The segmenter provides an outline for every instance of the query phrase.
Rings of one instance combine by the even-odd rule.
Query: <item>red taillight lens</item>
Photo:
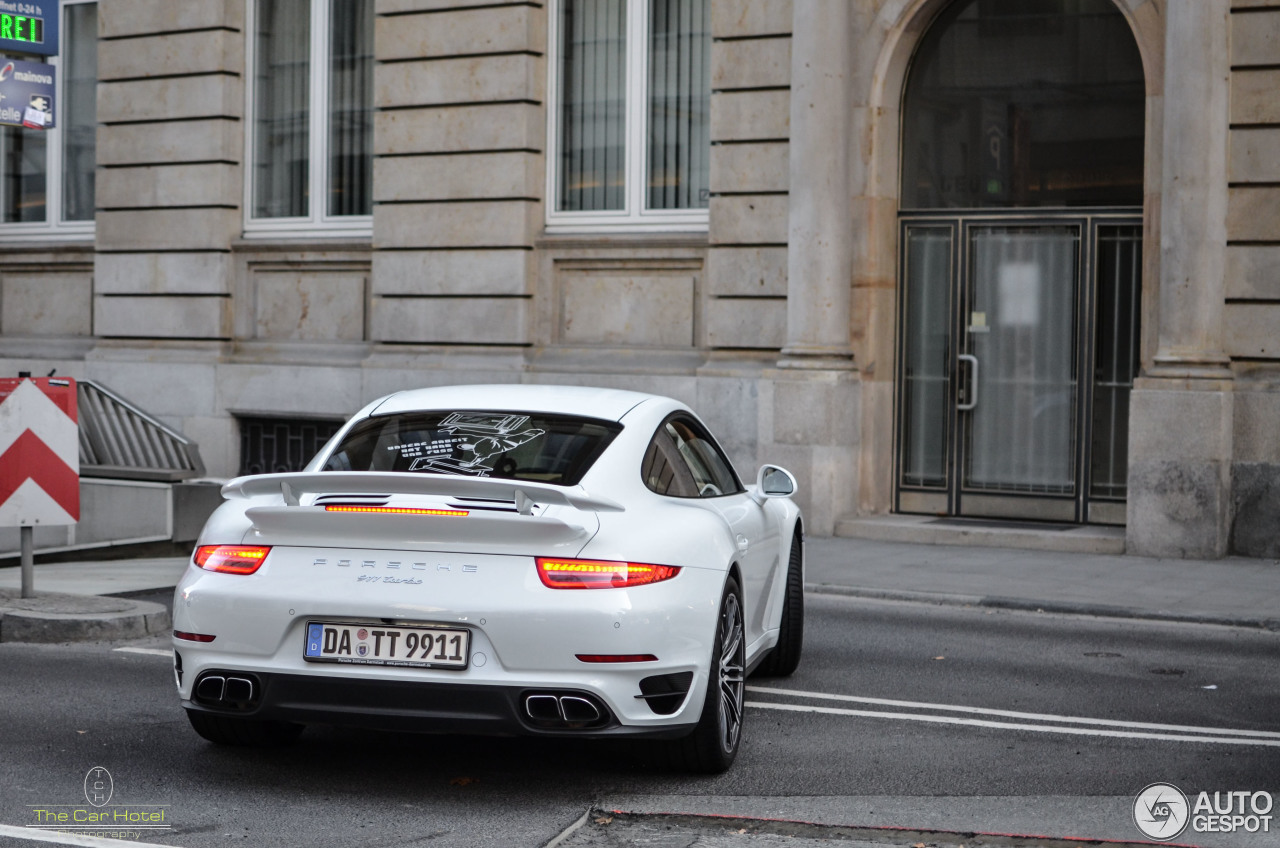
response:
[[[335,512],[388,514],[423,515],[466,517],[470,514],[468,510],[422,508],[378,507],[355,505],[338,505],[332,504],[325,506],[326,511]]]
[[[193,558],[196,565],[207,570],[225,573],[248,575],[256,572],[265,559],[271,548],[267,546],[214,545],[197,547]]]
[[[204,643],[208,643],[214,641],[216,637],[215,635],[193,633],[175,630],[173,633],[174,637],[183,640]]]
[[[633,587],[668,580],[680,573],[680,567],[615,561],[568,559],[536,558],[538,575],[545,586],[556,589],[588,589]]]
[[[647,654],[606,655],[577,654],[576,657],[579,661],[589,663],[622,663],[645,662],[656,662],[658,659],[655,655]]]

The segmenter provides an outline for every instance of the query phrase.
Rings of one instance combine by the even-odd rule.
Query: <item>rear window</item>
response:
[[[567,486],[576,485],[622,427],[615,423],[576,417],[516,412],[451,411],[406,413],[372,417],[354,426],[324,465],[324,471],[384,471],[429,473],[533,481]]]

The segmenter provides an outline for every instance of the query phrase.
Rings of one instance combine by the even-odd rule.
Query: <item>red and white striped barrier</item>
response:
[[[73,379],[43,378],[0,378],[0,527],[73,524],[79,521],[79,442],[76,387]]]

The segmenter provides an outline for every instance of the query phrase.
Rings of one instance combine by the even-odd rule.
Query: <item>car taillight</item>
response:
[[[198,547],[195,552],[194,559],[196,565],[207,570],[225,573],[247,575],[256,572],[265,559],[271,548],[267,546],[211,545]]]
[[[375,507],[370,506],[337,504],[325,505],[325,510],[331,512],[415,515],[424,515],[464,517],[470,515],[468,510],[425,508]]]
[[[576,559],[537,558],[536,562],[538,574],[543,584],[553,589],[589,589],[634,587],[667,580],[677,575],[681,567],[627,562]]]

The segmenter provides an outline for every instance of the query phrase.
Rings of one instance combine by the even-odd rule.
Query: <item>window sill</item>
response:
[[[372,218],[362,218],[348,223],[319,225],[312,223],[264,224],[260,222],[245,226],[242,236],[245,241],[278,240],[318,241],[335,239],[358,240],[368,240],[372,238]]]
[[[95,237],[94,227],[71,229],[50,229],[16,228],[10,229],[8,225],[0,225],[0,247],[7,248],[30,246],[38,247],[54,243],[58,244],[83,243],[92,249]]]
[[[567,232],[548,229],[534,242],[537,248],[585,249],[640,247],[648,249],[666,248],[704,250],[708,247],[708,235],[706,231],[683,231],[631,230],[617,233],[609,232],[572,230]]]
[[[670,221],[654,222],[630,220],[623,222],[580,222],[557,220],[547,222],[545,232],[549,235],[577,235],[656,234],[685,233],[705,235],[709,229],[708,221],[704,218],[699,220],[689,221]]]

